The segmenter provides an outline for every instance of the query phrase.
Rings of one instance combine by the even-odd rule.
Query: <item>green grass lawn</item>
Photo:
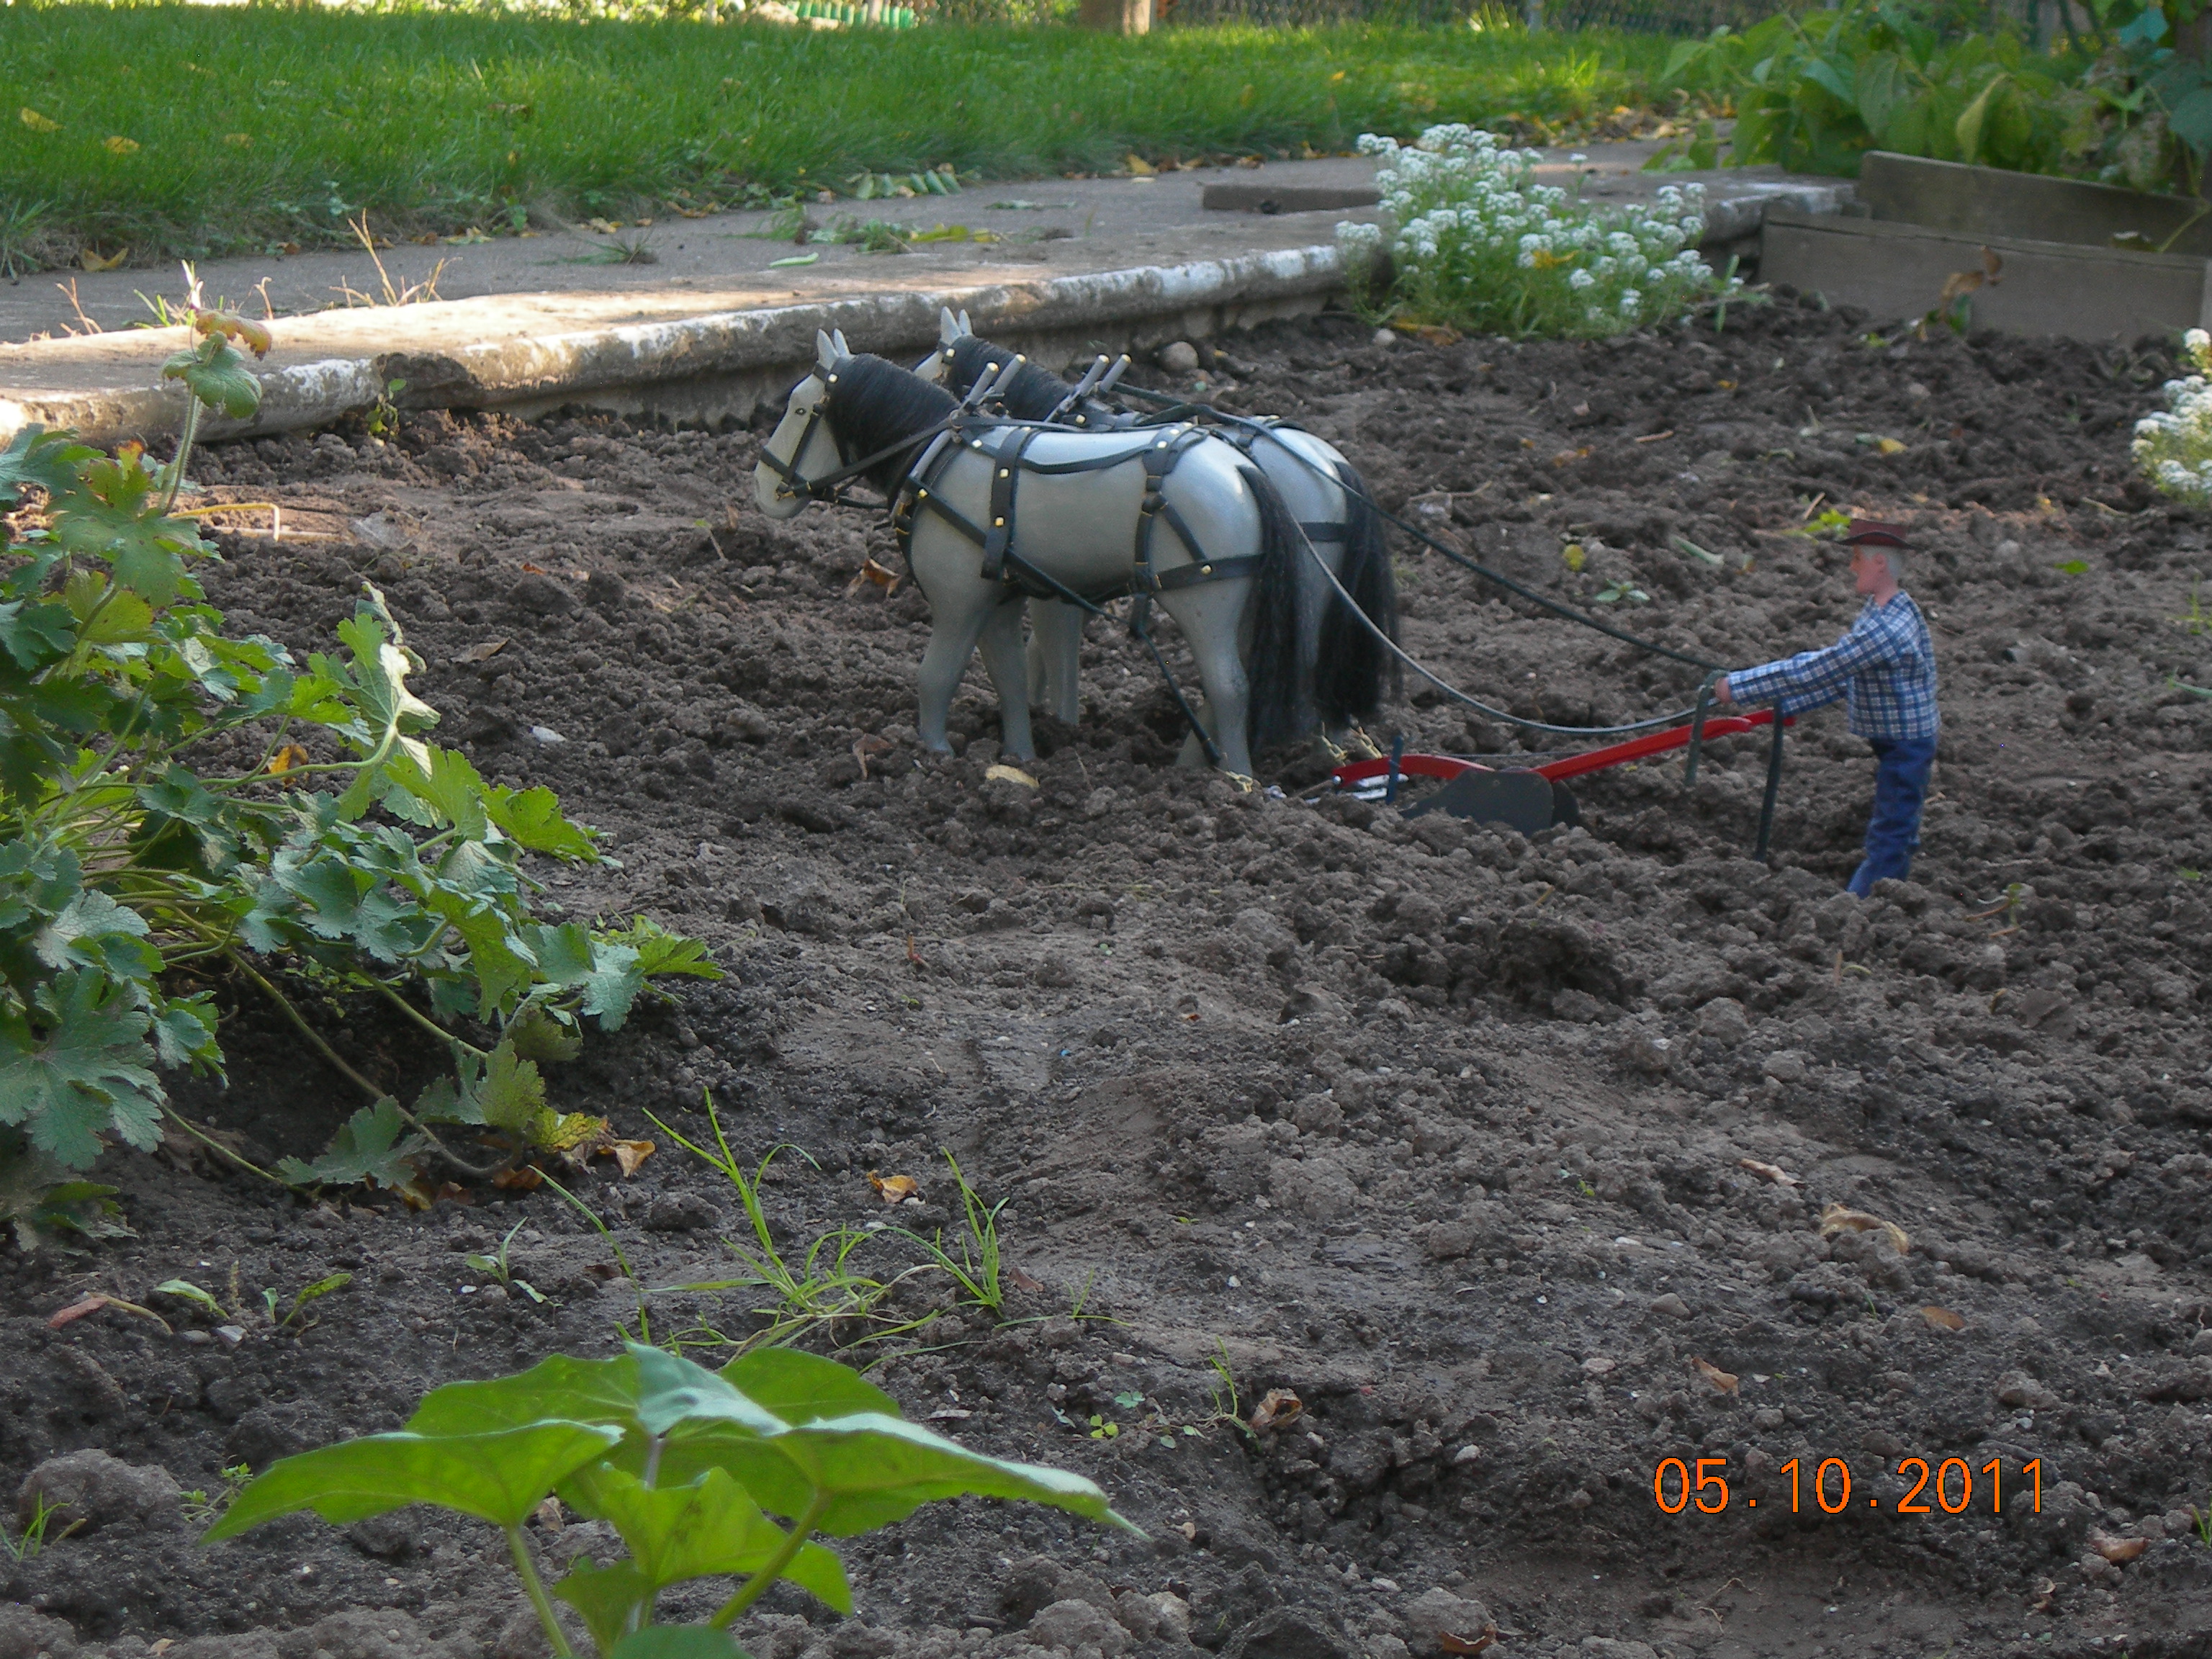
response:
[[[838,186],[860,169],[901,173],[939,166],[1005,178],[1116,168],[1131,150],[1152,160],[1345,149],[1362,131],[1409,136],[1431,122],[1511,123],[1526,133],[1571,130],[1645,97],[1668,44],[1656,38],[1458,28],[1187,29],[1126,40],[1060,28],[805,33],[765,26],[550,21],[448,13],[343,14],[301,8],[17,3],[0,11],[0,264],[20,269],[129,250],[130,264],[349,240],[345,221],[366,210],[379,234],[507,230],[526,213],[624,218],[672,206],[738,203],[800,186]]]

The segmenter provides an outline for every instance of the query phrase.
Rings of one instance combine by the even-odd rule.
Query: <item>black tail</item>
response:
[[[1299,644],[1301,592],[1297,561],[1307,557],[1299,526],[1272,483],[1255,467],[1240,465],[1239,471],[1255,498],[1261,520],[1261,564],[1253,619],[1252,643],[1247,665],[1249,688],[1248,739],[1255,750],[1297,737],[1301,722]]]
[[[1395,696],[1402,685],[1402,673],[1397,659],[1332,592],[1326,604],[1314,671],[1316,706],[1322,720],[1333,728],[1377,720],[1385,692]],[[1363,613],[1394,643],[1398,640],[1398,599],[1384,522],[1371,504],[1364,481],[1347,460],[1336,465],[1345,498],[1345,556],[1339,579]]]

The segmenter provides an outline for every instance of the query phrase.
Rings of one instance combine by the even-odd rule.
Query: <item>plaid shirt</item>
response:
[[[1900,592],[1884,605],[1868,600],[1850,631],[1835,646],[1729,674],[1731,699],[1746,704],[1778,701],[1784,714],[1797,714],[1842,698],[1846,702],[1848,730],[1859,736],[1879,739],[1932,738],[1939,730],[1936,667],[1930,631],[1912,599]]]

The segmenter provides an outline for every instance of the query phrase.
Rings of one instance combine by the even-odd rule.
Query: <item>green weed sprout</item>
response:
[[[943,1153],[957,1184],[963,1208],[963,1230],[958,1242],[959,1255],[957,1261],[944,1247],[941,1231],[935,1239],[926,1239],[902,1226],[888,1229],[921,1245],[931,1258],[931,1264],[952,1277],[971,1304],[997,1314],[1003,1307],[1005,1293],[1001,1280],[1001,1249],[996,1218],[1008,1200],[987,1206],[975,1189],[968,1182],[953,1154],[948,1149]]]
[[[787,1344],[811,1330],[853,1320],[879,1327],[868,1334],[872,1340],[919,1328],[935,1316],[933,1313],[909,1322],[887,1320],[878,1310],[898,1284],[922,1269],[913,1267],[884,1280],[853,1267],[850,1258],[872,1235],[854,1227],[834,1227],[814,1238],[797,1262],[786,1255],[775,1239],[762,1198],[762,1185],[776,1157],[787,1150],[806,1158],[804,1150],[783,1143],[769,1148],[749,1176],[729,1145],[710,1093],[704,1103],[714,1131],[714,1151],[703,1148],[649,1113],[652,1121],[674,1141],[720,1171],[735,1189],[754,1240],[752,1247],[724,1241],[748,1271],[738,1278],[658,1287],[670,1292],[713,1292],[762,1287],[773,1292],[777,1300],[764,1328],[738,1340],[743,1346]]]
[[[508,1260],[509,1248],[514,1238],[526,1223],[519,1221],[502,1237],[494,1257],[474,1254],[465,1255],[464,1261],[468,1266],[490,1276],[510,1294],[519,1290],[535,1303],[542,1303],[546,1299],[528,1281],[514,1277]]]
[[[38,1557],[49,1541],[46,1535],[51,1519],[60,1505],[51,1504],[42,1492],[34,1497],[32,1516],[23,1527],[20,1537],[9,1535],[4,1526],[0,1526],[0,1548],[4,1548],[10,1558],[19,1564]],[[82,1517],[64,1528],[58,1537],[65,1538],[88,1522]]]
[[[631,1343],[623,1356],[595,1361],[556,1356],[516,1376],[446,1385],[428,1395],[402,1431],[362,1437],[284,1459],[245,1486],[202,1541],[212,1543],[302,1509],[341,1525],[420,1502],[485,1521],[505,1534],[514,1567],[557,1659],[577,1659],[555,1600],[580,1614],[603,1659],[741,1659],[726,1631],[779,1579],[787,1579],[842,1613],[854,1605],[842,1561],[814,1537],[855,1537],[903,1518],[928,1500],[971,1495],[1041,1503],[1137,1534],[1093,1482],[1062,1471],[987,1457],[902,1419],[895,1401],[846,1366],[789,1348],[757,1348],[715,1372],[661,1350]],[[541,1575],[523,1526],[540,1503],[556,1494],[568,1509],[615,1528],[629,1557],[605,1568],[586,1560],[550,1588]],[[704,1626],[666,1626],[656,1620],[657,1600],[667,1588],[705,1577],[741,1580]]]

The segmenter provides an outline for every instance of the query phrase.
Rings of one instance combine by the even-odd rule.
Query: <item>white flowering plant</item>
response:
[[[2167,495],[2194,506],[2212,506],[2212,335],[2202,329],[2190,329],[2184,337],[2184,354],[2198,372],[2164,385],[2168,410],[2148,416],[2136,424],[2131,449],[2138,466],[2154,487]]]
[[[1522,337],[1601,337],[1669,319],[1706,300],[1726,298],[1743,288],[1736,278],[1715,272],[1695,251],[1705,228],[1703,187],[1664,185],[1652,203],[1602,208],[1533,178],[1539,152],[1509,149],[1496,134],[1458,124],[1430,127],[1412,147],[1386,137],[1362,135],[1358,149],[1382,158],[1376,178],[1388,226],[1346,222],[1336,228],[1353,291],[1376,320]]]

